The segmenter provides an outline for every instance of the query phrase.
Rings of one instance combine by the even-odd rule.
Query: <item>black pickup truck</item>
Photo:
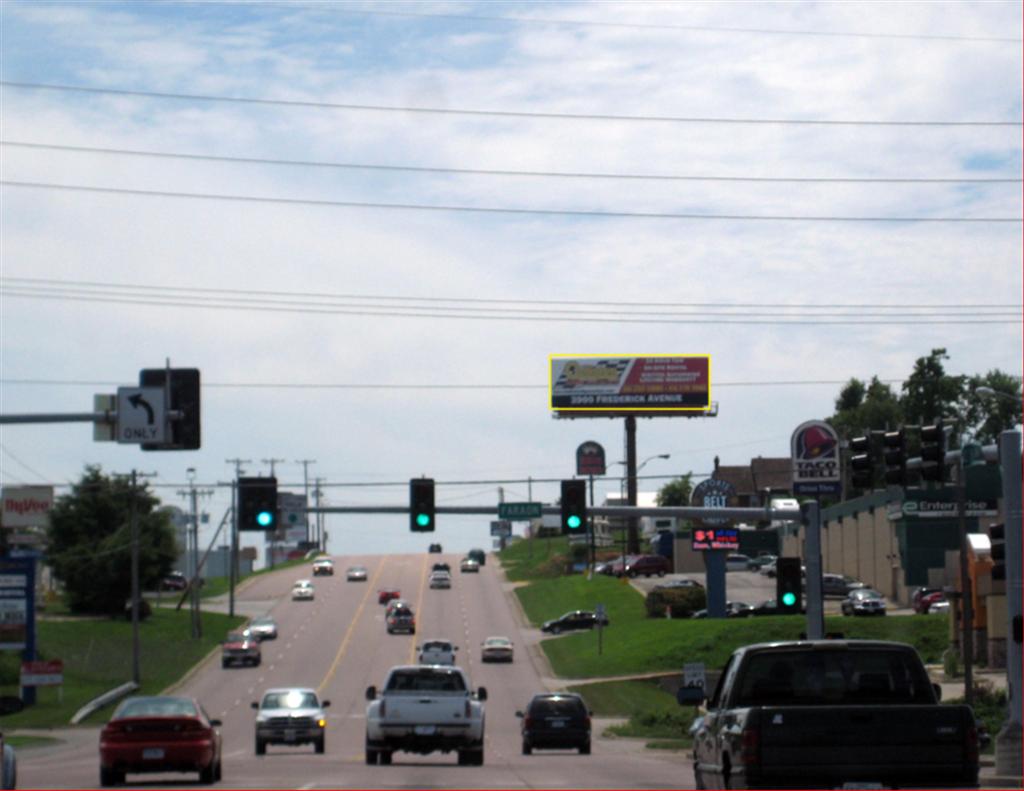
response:
[[[914,647],[894,642],[825,640],[757,644],[740,648],[730,657],[707,704],[707,712],[695,723],[693,757],[697,788],[972,788],[978,786],[979,742],[974,714],[967,705],[939,705],[939,687],[932,684]],[[697,696],[680,693],[680,703],[692,703]]]

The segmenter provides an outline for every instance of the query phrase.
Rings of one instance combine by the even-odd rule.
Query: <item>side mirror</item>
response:
[[[321,702],[321,707],[325,708],[330,706],[331,704],[330,700],[325,700]]]
[[[936,699],[937,701],[941,701],[942,697],[942,690],[940,684],[936,683],[932,683],[932,687],[935,693]]]
[[[376,689],[373,685],[366,688],[365,695],[366,699],[371,701],[376,698]]]
[[[258,710],[259,706],[258,702],[253,701],[250,705],[252,709],[254,709]]]
[[[514,715],[518,718],[524,718],[525,714],[521,711],[516,711]]]
[[[477,696],[479,700],[483,701],[487,700],[487,691],[485,687],[480,687],[477,692]]]
[[[222,726],[222,721],[218,719],[213,719],[209,720],[210,725],[214,727],[218,727]]]

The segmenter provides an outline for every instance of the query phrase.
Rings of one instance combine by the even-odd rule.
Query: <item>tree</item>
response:
[[[1020,425],[1022,421],[1021,379],[998,370],[990,371],[983,376],[974,376],[969,379],[966,388],[963,412],[968,433],[983,445],[997,442],[999,434]],[[988,387],[997,392],[995,396],[987,396],[977,393],[978,387]]]
[[[964,397],[967,377],[961,376],[946,375],[942,361],[949,358],[945,348],[932,349],[931,355],[916,360],[913,372],[903,384],[901,401],[905,421],[910,424],[923,425],[931,424],[940,419],[955,424],[954,433],[960,435],[964,428],[959,406]]]
[[[842,438],[849,438],[864,435],[873,429],[882,430],[894,428],[903,423],[904,415],[899,398],[889,385],[882,382],[875,375],[867,386],[858,379],[852,379],[844,386],[835,402],[836,413],[827,420]]]
[[[69,609],[74,613],[121,614],[131,594],[131,520],[133,497],[131,480],[121,476],[104,476],[98,466],[89,466],[70,494],[58,498],[51,512],[48,533],[48,555],[54,574],[63,584]],[[154,585],[170,570],[178,552],[173,528],[168,514],[156,511],[159,501],[143,484],[135,486],[134,505],[138,523],[140,584],[144,587]]]
[[[679,478],[666,483],[658,492],[656,499],[657,505],[661,507],[670,506],[689,506],[692,492],[692,471]]]

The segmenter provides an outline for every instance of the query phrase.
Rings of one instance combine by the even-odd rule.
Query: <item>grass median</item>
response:
[[[40,659],[60,659],[64,662],[63,687],[37,687],[37,703],[18,714],[3,717],[2,724],[4,731],[20,728],[51,728],[68,726],[75,712],[99,695],[132,680],[132,624],[126,619],[72,617],[54,620],[42,619],[37,622],[37,648]],[[242,617],[206,612],[201,613],[202,638],[191,638],[191,616],[188,609],[154,608],[153,614],[139,624],[141,688],[137,694],[157,694],[180,679],[199,661],[218,645],[228,631],[246,620]],[[0,656],[0,681],[7,694],[17,694],[21,654],[5,653]],[[111,706],[92,714],[85,724],[104,723],[109,716]]]

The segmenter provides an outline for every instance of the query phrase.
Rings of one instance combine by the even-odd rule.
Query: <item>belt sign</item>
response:
[[[117,442],[126,444],[139,443],[162,443],[166,441],[166,419],[165,394],[163,388],[133,387],[119,387],[117,393],[117,427],[116,436]]]

